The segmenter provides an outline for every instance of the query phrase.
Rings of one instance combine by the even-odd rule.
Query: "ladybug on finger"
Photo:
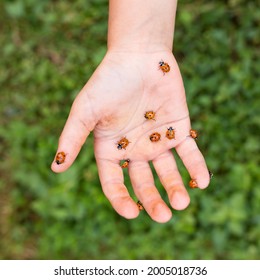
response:
[[[197,181],[195,179],[191,179],[189,183],[190,188],[197,188],[198,186]]]
[[[141,202],[139,201],[137,201],[137,205],[139,210],[141,211],[145,209],[144,208]]]
[[[162,71],[165,76],[165,72],[166,73],[170,71],[170,67],[168,63],[167,63],[162,60],[159,62],[159,67]]]
[[[197,130],[191,129],[190,130],[190,137],[191,137],[196,140],[198,139],[198,135],[199,135]]]
[[[130,161],[130,159],[126,159],[126,161],[125,159],[121,165],[122,168],[128,168]]]
[[[63,152],[58,152],[60,153],[57,153],[55,160],[56,164],[59,165],[65,162],[66,156],[67,155]]]
[[[165,135],[169,140],[174,139],[175,139],[175,131],[172,127],[168,127],[170,128],[167,128],[166,135]]]

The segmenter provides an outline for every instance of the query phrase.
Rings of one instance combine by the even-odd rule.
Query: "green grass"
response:
[[[0,130],[0,259],[260,259],[260,190],[259,153],[260,100],[259,96],[260,82],[259,78],[260,32],[258,24],[260,11],[254,1],[233,0],[227,1],[179,1],[174,46],[174,53],[179,63],[184,79],[193,127],[199,130],[201,135],[198,143],[214,176],[210,187],[204,191],[190,190],[191,203],[187,210],[179,212],[175,211],[173,219],[167,224],[156,224],[143,211],[137,219],[128,221],[116,214],[103,194],[100,185],[93,153],[93,140],[92,136],[69,171],[59,175],[52,173],[49,167],[56,149],[59,135],[67,117],[71,104],[77,93],[89,78],[105,53],[106,49],[107,15],[107,0],[96,0],[54,1],[13,0],[0,2],[0,101],[1,122]],[[185,182],[190,179],[178,160]],[[165,198],[164,190],[160,189]]]

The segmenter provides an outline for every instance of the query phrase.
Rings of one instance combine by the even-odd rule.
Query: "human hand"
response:
[[[59,140],[58,152],[63,151],[66,156],[64,163],[58,165],[54,159],[52,166],[53,172],[62,172],[69,168],[77,156],[89,133],[94,129],[95,155],[102,187],[104,193],[116,211],[124,217],[130,219],[138,216],[139,210],[136,204],[130,196],[124,183],[123,171],[120,165],[121,160],[130,160],[128,167],[130,179],[135,193],[152,219],[158,222],[166,222],[172,217],[172,212],[162,199],[155,185],[149,161],[152,162],[162,184],[167,192],[170,204],[175,210],[182,210],[188,206],[190,199],[179,172],[171,149],[175,148],[192,178],[196,180],[198,187],[202,189],[208,186],[210,178],[204,159],[196,144],[195,140],[189,136],[191,127],[182,78],[177,64],[171,52],[166,51],[147,53],[109,51],[93,75],[75,99],[68,119]],[[167,62],[171,68],[170,72],[164,73],[159,69],[159,60]],[[174,128],[175,139],[168,139],[165,134],[170,127]],[[153,143],[150,139],[151,134],[157,132],[162,136],[159,141]],[[124,148],[117,144],[124,136],[129,140],[129,144]],[[155,112],[154,120],[143,117],[147,111]]]

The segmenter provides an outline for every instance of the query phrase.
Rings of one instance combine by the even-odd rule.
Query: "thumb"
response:
[[[53,171],[58,173],[67,170],[72,164],[76,158],[82,146],[85,142],[87,138],[90,133],[94,128],[97,122],[94,116],[92,104],[89,95],[85,92],[83,88],[74,101],[68,118],[59,139],[58,147],[57,152],[52,163],[51,168]]]

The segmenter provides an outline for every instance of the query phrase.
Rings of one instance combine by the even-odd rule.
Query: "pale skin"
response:
[[[191,126],[184,88],[181,75],[176,61],[172,53],[172,47],[177,0],[164,0],[162,5],[160,0],[109,0],[108,50],[103,60],[94,73],[75,99],[68,118],[60,137],[57,152],[64,151],[66,155],[65,163],[57,164],[54,159],[51,167],[54,172],[63,172],[69,168],[76,158],[91,131],[94,131],[94,147],[101,185],[104,193],[117,213],[128,219],[136,218],[140,211],[136,203],[130,196],[124,182],[123,171],[119,163],[122,159],[130,159],[128,170],[132,185],[136,196],[142,203],[146,211],[154,221],[161,223],[169,221],[172,216],[172,211],[162,199],[155,185],[153,175],[148,162],[152,162],[158,176],[168,195],[169,203],[174,210],[183,210],[190,204],[190,198],[177,167],[172,151],[174,147],[192,178],[196,180],[199,188],[203,189],[208,186],[210,178],[204,158],[197,146],[196,141],[189,136]],[[159,67],[159,63],[162,59],[170,65],[170,72],[164,74]],[[125,136],[130,142],[125,149],[118,149],[118,141]],[[173,127],[175,134],[175,139],[168,139],[165,135],[168,127]],[[151,142],[149,137],[154,132],[160,133],[161,139],[157,142]],[[155,111],[155,120],[147,120],[143,115],[148,111]]]

